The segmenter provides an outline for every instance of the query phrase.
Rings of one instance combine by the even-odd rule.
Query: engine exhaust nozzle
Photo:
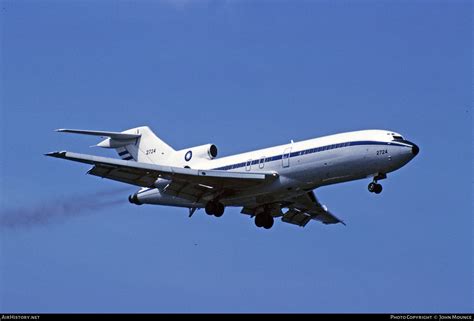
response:
[[[139,200],[137,194],[135,193],[136,194],[129,195],[128,199],[130,203],[137,205],[142,205],[142,204]]]

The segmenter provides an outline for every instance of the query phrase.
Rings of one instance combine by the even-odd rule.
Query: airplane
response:
[[[400,168],[413,159],[419,152],[419,147],[396,132],[385,130],[365,130],[343,133],[286,144],[221,158],[217,158],[218,150],[214,143],[176,150],[157,137],[149,127],[143,126],[119,132],[67,129],[58,129],[57,132],[99,136],[106,139],[95,145],[102,148],[115,149],[121,159],[110,158],[64,151],[44,154],[48,156],[94,165],[87,174],[141,187],[137,192],[129,196],[129,202],[138,205],[146,204],[163,205],[188,208],[190,218],[197,209],[204,209],[209,216],[222,217],[226,207],[240,207],[242,213],[254,218],[255,226],[269,229],[273,226],[275,218],[281,217],[281,221],[303,227],[312,219],[327,224],[345,223],[329,211],[327,207],[319,202],[314,193],[315,189],[323,186],[367,178],[373,179],[367,187],[370,192],[377,194],[382,192],[381,180],[387,178],[387,174]]]

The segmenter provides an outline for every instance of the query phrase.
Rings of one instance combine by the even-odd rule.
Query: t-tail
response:
[[[155,135],[151,129],[145,125],[141,127],[134,128],[121,132],[97,131],[87,130],[65,129],[58,129],[57,132],[62,132],[98,136],[108,138],[95,145],[98,147],[111,149],[115,149],[120,157],[124,160],[155,164],[167,164],[175,152],[175,150]]]

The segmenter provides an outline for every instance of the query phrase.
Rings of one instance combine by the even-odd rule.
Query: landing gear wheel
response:
[[[379,194],[382,192],[382,185],[374,182],[371,182],[368,186],[368,188],[369,192]]]
[[[208,215],[213,215],[217,217],[221,217],[223,215],[225,208],[223,204],[219,202],[213,201],[211,201],[207,203],[205,207],[205,210]]]
[[[374,182],[371,182],[368,186],[368,188],[369,192],[373,193],[374,191],[375,193],[376,187],[378,184]]]
[[[273,225],[274,223],[274,218],[270,215],[266,215],[265,220],[263,227],[266,229],[270,229]]]
[[[261,214],[256,216],[255,217],[255,225],[258,227],[263,227],[265,222],[265,216]]]
[[[380,194],[381,193],[383,189],[381,184],[376,184],[374,192],[377,194]]]
[[[274,219],[270,214],[262,213],[256,216],[255,217],[255,225],[258,227],[264,227],[265,229],[269,229],[273,226],[274,222]]]
[[[215,210],[214,214],[216,217],[220,217],[224,214],[225,208],[223,204],[219,202],[215,204],[218,206],[216,206],[216,210]]]
[[[216,203],[211,201],[207,203],[205,207],[206,214],[210,215],[214,215],[217,209]]]

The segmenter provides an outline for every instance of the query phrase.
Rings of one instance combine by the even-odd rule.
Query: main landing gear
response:
[[[273,226],[274,222],[274,218],[268,213],[266,211],[255,216],[255,225],[258,227],[264,227],[265,229],[269,229]]]
[[[211,201],[207,203],[205,207],[205,210],[208,215],[213,215],[217,217],[220,217],[224,214],[225,208],[223,204],[217,201]]]

